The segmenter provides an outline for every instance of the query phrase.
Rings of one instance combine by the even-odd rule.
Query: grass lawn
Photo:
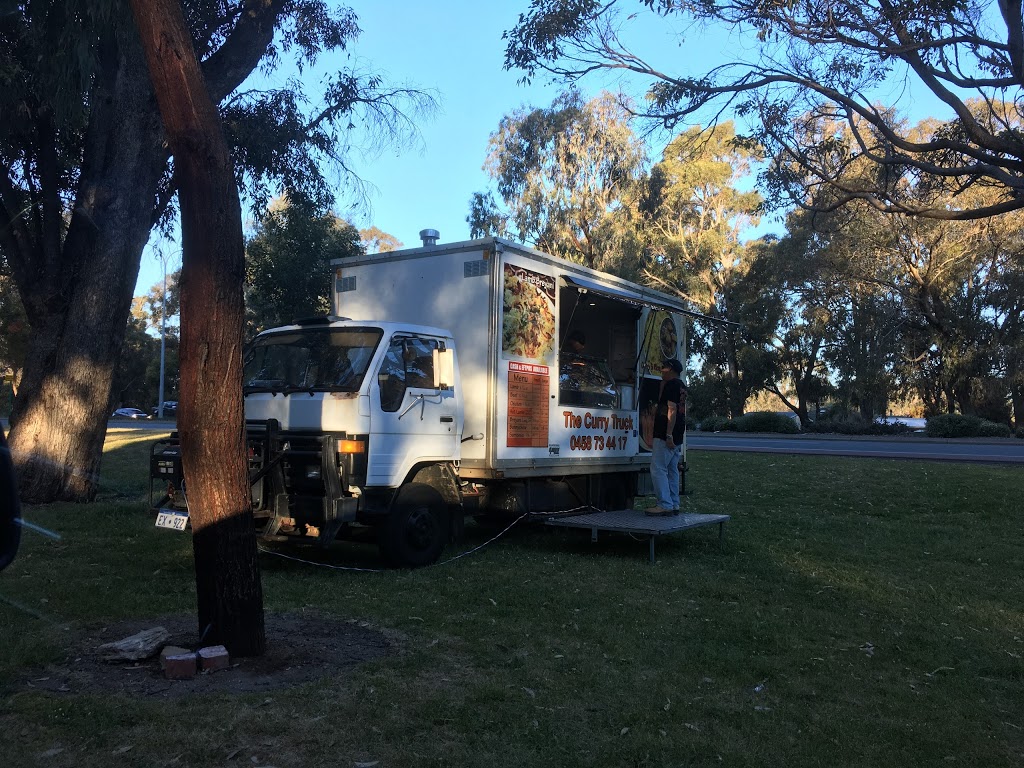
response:
[[[474,555],[430,569],[376,573],[331,570],[266,556],[261,559],[268,612],[312,608],[388,631],[399,652],[314,683],[268,693],[198,695],[170,700],[38,692],[21,682],[34,669],[62,657],[77,627],[195,610],[189,537],[156,529],[145,507],[149,434],[126,430],[109,434],[101,501],[91,505],[58,504],[24,510],[27,519],[63,534],[59,542],[26,531],[20,556],[0,577],[0,764],[14,766],[469,766],[1018,766],[1024,763],[1024,545],[1020,533],[1022,469],[959,464],[692,451],[686,511],[730,514],[723,550],[712,527],[658,539],[656,565],[648,564],[646,542],[608,535],[592,545],[587,533],[517,529]],[[375,551],[344,545],[321,558],[327,563],[374,566]],[[489,538],[471,524],[463,550]]]

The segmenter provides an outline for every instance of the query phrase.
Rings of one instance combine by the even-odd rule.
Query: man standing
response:
[[[654,516],[677,514],[679,510],[679,473],[678,466],[685,433],[685,404],[686,390],[679,377],[683,367],[677,358],[664,359],[661,370],[662,381],[654,426],[651,462],[651,474],[656,497],[656,505],[645,512],[649,515]]]

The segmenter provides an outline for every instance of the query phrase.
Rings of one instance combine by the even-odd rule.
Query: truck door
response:
[[[454,388],[435,387],[434,354],[444,344],[440,339],[410,335],[393,337],[378,370],[375,384],[371,385],[371,448],[368,463],[367,485],[397,487],[405,480],[405,476],[415,464],[426,461],[449,461],[457,459],[462,418]]]

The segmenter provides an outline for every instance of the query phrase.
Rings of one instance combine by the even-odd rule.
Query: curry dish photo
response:
[[[534,274],[523,270],[506,268],[503,295],[503,328],[502,347],[505,355],[535,359],[546,357],[553,348],[555,336],[555,321],[553,301],[538,284],[528,278]]]

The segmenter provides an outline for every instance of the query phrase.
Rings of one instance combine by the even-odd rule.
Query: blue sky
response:
[[[470,237],[466,218],[472,193],[486,189],[489,180],[483,169],[488,139],[504,115],[520,106],[539,107],[549,105],[561,88],[537,81],[528,87],[518,84],[521,72],[504,70],[504,31],[514,26],[519,14],[528,8],[528,0],[504,0],[489,3],[478,0],[445,0],[433,4],[403,0],[392,3],[362,3],[350,0],[358,15],[362,34],[349,53],[356,64],[384,75],[393,85],[406,84],[436,92],[441,106],[436,115],[420,124],[421,145],[368,157],[356,157],[353,164],[362,179],[372,186],[370,215],[355,216],[341,204],[337,211],[361,228],[374,225],[412,247],[419,243],[418,232],[425,227],[439,230],[442,242],[455,242]],[[677,38],[660,21],[655,29],[636,18],[629,27],[637,34],[645,34],[645,44],[663,45],[673,57],[678,56]],[[161,279],[160,262],[151,246],[144,255],[135,295],[141,295]],[[584,92],[594,96],[603,88],[618,88],[616,82],[594,78],[581,85]],[[180,245],[172,243],[163,247],[169,255],[169,272],[180,266]],[[304,80],[316,84],[322,73],[331,69],[332,59],[326,58]],[[282,85],[288,72],[274,77],[271,82]],[[705,64],[703,52],[696,52],[695,60]]]
[[[355,155],[352,166],[371,187],[369,215],[355,215],[340,204],[337,211],[361,228],[374,225],[412,247],[419,243],[418,232],[427,227],[439,230],[442,243],[468,239],[467,206],[473,192],[487,189],[489,179],[483,169],[488,139],[504,115],[520,106],[548,106],[560,88],[539,81],[527,87],[516,83],[522,73],[502,69],[505,45],[501,33],[515,25],[518,15],[528,7],[528,0],[502,0],[488,3],[477,0],[446,0],[434,3],[400,0],[390,3],[365,3],[349,0],[359,16],[362,34],[348,54],[355,65],[381,74],[394,85],[408,85],[437,92],[440,104],[437,114],[420,124],[421,145],[369,156]],[[631,39],[657,64],[675,72],[688,68],[704,70],[728,51],[733,56],[745,46],[741,37],[706,33],[680,42],[680,30],[642,13],[626,25]],[[644,83],[613,80],[606,76],[587,79],[581,87],[589,95],[620,87],[639,97]],[[152,247],[144,254],[136,295],[143,294],[160,279],[161,267]],[[305,82],[316,85],[323,73],[342,64],[325,57],[315,72],[307,72]],[[180,245],[167,244],[170,271],[180,266]],[[901,86],[897,83],[883,98],[899,97]],[[271,81],[282,85],[288,72]]]
[[[514,24],[525,2],[483,3],[478,0],[447,0],[441,3],[402,2],[354,4],[363,33],[350,53],[359,65],[383,74],[393,84],[404,84],[436,91],[441,107],[432,118],[420,123],[421,146],[386,151],[375,157],[355,158],[354,166],[362,179],[372,185],[369,216],[353,216],[341,205],[338,210],[360,228],[373,225],[393,235],[409,247],[419,244],[418,232],[425,227],[440,230],[442,243],[468,239],[468,202],[473,192],[484,189],[488,180],[482,168],[489,138],[503,115],[520,105],[540,106],[550,103],[559,89],[538,85],[523,87],[516,84],[520,73],[503,71],[504,45],[500,35]],[[142,293],[161,278],[159,259],[147,248],[136,292]],[[331,59],[325,59],[317,69],[321,72],[330,67]],[[306,82],[317,83],[320,76],[309,72]],[[171,262],[180,265],[180,255],[171,255]]]

